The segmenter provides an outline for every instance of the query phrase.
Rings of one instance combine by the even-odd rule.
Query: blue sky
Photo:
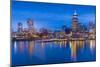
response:
[[[18,30],[17,29],[17,23],[19,22],[23,23],[23,27],[26,28],[27,28],[27,24],[26,22],[28,18],[32,18],[34,21],[34,25],[37,30],[43,27],[49,29],[53,30],[60,29],[61,29],[61,26],[64,25],[69,26],[70,28],[72,21],[72,16],[75,10],[76,10],[78,14],[79,22],[84,23],[82,24],[87,25],[89,21],[93,21],[95,24],[95,19],[96,7],[94,6],[87,6],[75,5],[59,4],[52,4],[46,3],[30,2],[25,2],[13,1],[12,4],[12,22],[11,24],[14,31]]]

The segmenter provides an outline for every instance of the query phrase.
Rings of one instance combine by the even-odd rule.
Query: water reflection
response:
[[[94,46],[96,46],[95,41],[96,40],[90,40],[90,49],[92,54],[93,52],[96,47]]]
[[[34,41],[29,41],[28,50],[29,48],[29,54],[31,57],[34,51],[34,49],[35,45],[34,47],[35,43]]]
[[[20,42],[17,42],[19,52],[22,53],[23,53],[25,48],[24,49],[25,46],[23,41],[18,41]]]
[[[18,58],[17,56],[18,56],[19,53],[24,54],[25,53],[27,56],[25,56],[27,58],[27,57],[31,57],[31,60],[28,61],[31,61],[32,60],[32,62],[31,62],[32,64],[35,64],[35,62],[34,63],[32,63],[33,62],[33,60],[35,61],[38,61],[38,62],[36,62],[36,63],[40,63],[40,60],[41,60],[41,63],[45,63],[48,62],[49,63],[52,61],[50,59],[53,59],[53,61],[58,57],[59,57],[59,59],[61,60],[61,59],[64,59],[64,58],[71,58],[69,60],[66,60],[70,62],[71,61],[71,62],[75,62],[75,61],[83,61],[83,59],[85,59],[85,58],[89,60],[91,60],[91,59],[88,59],[88,54],[86,58],[86,53],[89,54],[89,58],[93,56],[93,57],[95,57],[94,54],[95,53],[95,47],[96,45],[95,45],[95,40],[86,40],[86,41],[54,41],[54,42],[17,41],[19,42],[16,41],[13,43],[14,46],[13,46],[12,50],[14,51],[14,53],[16,53],[16,55],[14,55],[14,59],[13,60],[16,61],[16,57],[17,57],[17,59],[19,59],[20,60],[22,56],[21,56]],[[40,59],[36,59],[36,57]],[[65,61],[65,60],[62,60],[62,61]],[[30,62],[27,62],[27,63],[30,63]],[[16,64],[17,62],[15,63]],[[69,50],[69,49],[71,49]],[[89,50],[91,50],[89,51]],[[66,53],[66,52],[68,52]],[[91,55],[92,54],[92,56]],[[28,56],[28,55],[30,55]],[[69,57],[69,56],[71,56]],[[35,58],[33,59],[33,58]],[[80,59],[80,58],[82,58]],[[24,63],[24,61],[23,62]],[[52,49],[52,50],[51,50]],[[63,49],[63,50],[62,50]],[[22,59],[23,60],[23,59]],[[36,59],[36,60],[35,60]]]
[[[14,51],[16,54],[17,50],[17,44],[18,43],[14,42]]]
[[[43,48],[44,48],[45,43],[43,42],[41,42],[42,49]]]
[[[76,61],[76,50],[77,42],[75,41],[70,41],[70,45],[71,53],[71,59],[74,61]]]

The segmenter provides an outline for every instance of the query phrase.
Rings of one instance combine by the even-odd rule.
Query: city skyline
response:
[[[96,12],[96,8],[95,6],[83,5],[66,4],[46,3],[36,2],[32,2],[12,1],[11,24],[11,64],[12,66],[31,65],[45,64],[64,63],[82,62],[91,61],[95,61],[96,59],[96,22],[95,18]]]
[[[27,24],[26,23],[28,18],[32,18],[34,23],[35,28],[37,29],[44,28],[42,27],[53,30],[60,29],[61,29],[61,26],[65,25],[69,27],[71,27],[72,23],[72,16],[75,10],[76,10],[77,14],[78,14],[79,22],[85,25],[88,25],[89,21],[92,21],[95,25],[95,9],[97,9],[93,6],[87,6],[89,7],[85,6],[69,5],[62,4],[64,5],[56,4],[56,6],[53,5],[55,4],[50,5],[52,4],[41,3],[43,4],[34,3],[30,3],[22,2],[18,3],[20,2],[14,2],[11,4],[15,6],[12,7],[12,30],[13,28],[15,32],[17,29],[17,25],[20,21],[22,23],[24,28],[27,28]],[[87,10],[88,11],[83,11],[83,10]],[[24,8],[23,6],[24,4]],[[23,12],[24,10],[24,14]]]

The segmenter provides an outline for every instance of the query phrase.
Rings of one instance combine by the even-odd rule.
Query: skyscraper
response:
[[[23,28],[22,23],[19,22],[18,24],[18,28],[17,32],[20,33],[24,32],[23,31]]]
[[[72,37],[78,37],[80,36],[76,33],[79,31],[78,20],[78,15],[75,9],[72,19]]]
[[[75,11],[72,18],[72,32],[75,33],[78,31],[78,15],[76,11]]]
[[[28,19],[27,23],[28,25],[28,29],[29,33],[35,33],[34,24],[32,19]]]

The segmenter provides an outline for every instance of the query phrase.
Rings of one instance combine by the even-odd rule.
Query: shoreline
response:
[[[55,38],[57,39],[53,38],[50,38],[52,39],[11,39],[11,41],[35,41],[44,42],[48,42],[59,41],[57,42],[64,41],[81,41],[92,40],[96,40],[96,38],[71,38],[63,39],[65,38],[59,39]]]

